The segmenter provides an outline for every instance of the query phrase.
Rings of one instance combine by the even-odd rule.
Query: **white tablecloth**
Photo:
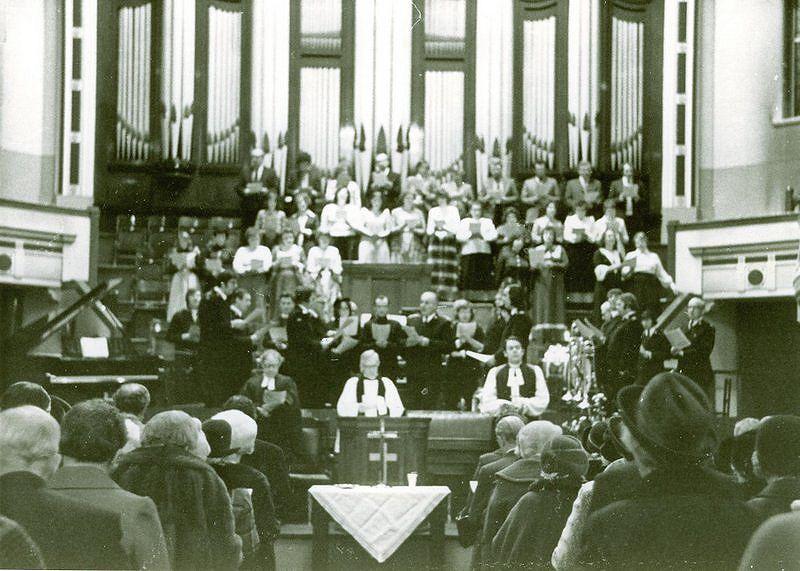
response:
[[[349,533],[371,556],[381,563],[388,559],[450,492],[447,486],[421,486],[417,487],[393,486],[365,486],[343,487],[332,485],[314,485],[309,490],[311,495],[343,529]]]

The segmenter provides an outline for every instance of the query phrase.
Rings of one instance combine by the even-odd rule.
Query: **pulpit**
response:
[[[340,453],[337,465],[337,480],[341,483],[371,485],[382,483],[390,485],[406,485],[406,474],[414,471],[422,481],[426,470],[426,458],[430,418],[409,417],[340,417],[336,420],[340,436]]]

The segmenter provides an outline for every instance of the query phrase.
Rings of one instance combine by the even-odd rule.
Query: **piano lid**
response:
[[[64,327],[78,316],[83,309],[91,308],[113,333],[120,336],[124,335],[122,322],[111,310],[102,303],[101,298],[111,290],[117,287],[123,280],[122,278],[114,278],[91,289],[84,282],[69,282],[72,286],[77,288],[82,294],[79,299],[53,317],[45,316],[25,326],[12,335],[8,341],[10,348],[17,354],[26,354]]]

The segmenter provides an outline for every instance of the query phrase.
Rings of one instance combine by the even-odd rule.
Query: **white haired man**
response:
[[[349,379],[346,383],[337,403],[337,412],[339,416],[352,417],[361,414],[368,416],[389,415],[393,417],[401,416],[404,411],[404,407],[394,383],[386,377],[379,377],[380,358],[375,350],[369,350],[362,353],[360,360],[360,375]]]

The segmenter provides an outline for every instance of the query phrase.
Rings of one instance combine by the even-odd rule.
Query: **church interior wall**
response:
[[[751,2],[731,0],[704,0],[698,3],[697,82],[697,179],[699,217],[705,220],[782,213],[786,186],[800,186],[800,125],[775,119],[781,114],[784,0],[762,0]]]

